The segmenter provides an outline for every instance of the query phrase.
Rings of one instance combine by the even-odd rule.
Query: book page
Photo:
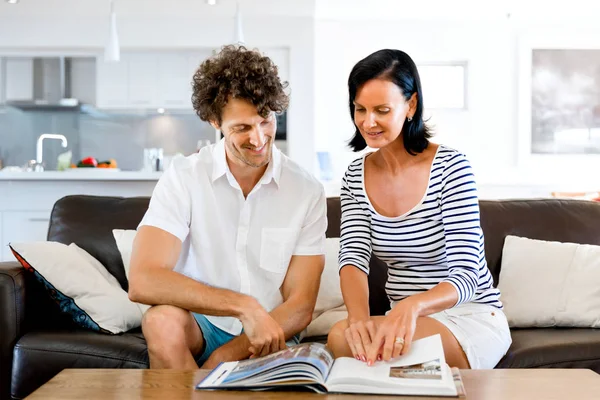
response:
[[[306,343],[294,346],[261,358],[221,364],[197,386],[204,388],[217,386],[264,385],[279,383],[284,383],[288,381],[299,381],[323,383],[328,375],[333,363],[333,357],[329,350],[321,343]]]
[[[413,342],[410,353],[387,362],[376,362],[373,366],[369,366],[364,362],[351,358],[340,358],[336,359],[326,382],[327,390],[346,392],[377,393],[422,394],[455,395],[456,391],[450,371],[446,364],[440,335],[435,335]]]

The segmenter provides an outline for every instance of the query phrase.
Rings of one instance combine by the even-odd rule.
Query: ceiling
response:
[[[144,17],[149,18],[160,17],[207,18],[230,17],[234,15],[236,7],[236,0],[217,0],[217,5],[213,6],[207,4],[205,0],[115,0],[115,10],[118,17]],[[0,18],[29,16],[36,17],[90,17],[105,16],[109,13],[110,5],[110,0],[21,0],[18,4],[12,5],[0,0]],[[300,16],[314,16],[315,0],[239,0],[244,16],[268,16],[277,15]]]
[[[585,0],[394,0],[239,0],[244,17],[279,16],[314,17],[318,19],[345,20],[462,19],[502,19],[509,15],[514,18],[546,20],[584,18],[597,18],[600,14],[600,1]],[[205,0],[115,0],[115,8],[118,17],[147,18],[173,17],[207,19],[234,16],[237,0],[216,0],[218,5],[212,6],[208,5]],[[109,9],[110,0],[20,0],[20,4],[12,5],[0,0],[0,18],[24,17],[77,18],[107,16]]]

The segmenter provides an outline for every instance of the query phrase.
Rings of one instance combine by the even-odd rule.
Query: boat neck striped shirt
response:
[[[493,287],[493,280],[485,259],[483,231],[480,226],[479,207],[474,176],[470,164],[464,155],[453,149],[440,145],[433,160],[429,176],[429,185],[421,201],[409,211],[399,217],[388,217],[380,215],[371,204],[365,190],[364,179],[364,165],[366,154],[350,164],[343,179],[340,197],[341,203],[341,226],[339,263],[340,269],[348,265],[354,266],[368,274],[371,252],[388,265],[388,277],[385,290],[392,305],[408,296],[426,291],[442,282],[453,284],[458,293],[458,304],[469,302],[488,304],[502,309],[499,291]]]

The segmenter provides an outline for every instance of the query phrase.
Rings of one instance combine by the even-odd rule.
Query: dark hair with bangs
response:
[[[416,65],[409,55],[400,50],[384,49],[376,52],[359,61],[352,69],[348,81],[350,114],[353,120],[355,111],[354,103],[358,89],[370,79],[383,79],[391,81],[399,87],[407,101],[416,93],[417,101],[416,110],[411,121],[405,119],[401,133],[405,149],[409,154],[414,155],[421,152],[427,148],[432,132],[423,119],[423,98],[420,79]],[[354,152],[366,149],[366,143],[357,126],[349,145]]]

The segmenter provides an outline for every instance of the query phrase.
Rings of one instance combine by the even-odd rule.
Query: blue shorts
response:
[[[227,343],[236,337],[212,324],[203,314],[192,313],[197,322],[202,334],[204,341],[203,349],[201,351],[196,357],[196,362],[200,367],[216,349]],[[286,342],[287,346],[293,346],[299,344],[299,340],[298,335],[296,335]]]

